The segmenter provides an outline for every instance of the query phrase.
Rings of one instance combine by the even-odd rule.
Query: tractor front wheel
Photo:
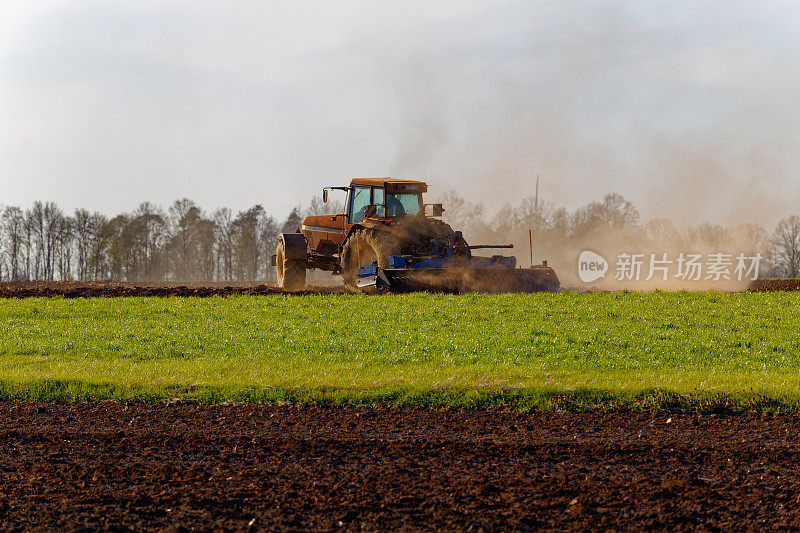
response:
[[[388,258],[394,255],[403,255],[400,242],[393,236],[386,232],[363,228],[359,228],[352,233],[343,244],[341,258],[343,279],[346,285],[355,286],[357,281],[356,273],[360,266],[368,265],[376,261],[379,268],[388,268]]]

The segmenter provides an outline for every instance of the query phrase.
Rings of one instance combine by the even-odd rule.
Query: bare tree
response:
[[[551,214],[551,224],[550,231],[552,236],[563,242],[566,238],[570,230],[570,216],[568,212],[565,208],[561,207],[554,210]]]
[[[772,260],[778,272],[784,277],[797,278],[800,274],[800,217],[794,215],[780,219],[776,227],[771,242],[770,253]]]
[[[551,214],[555,209],[552,203],[540,199],[534,196],[529,196],[522,199],[514,214],[514,222],[520,230],[532,230],[535,236],[551,228]]]
[[[281,229],[281,233],[293,233],[299,230],[302,223],[301,211],[302,209],[296,206],[290,213],[287,218],[282,225]]]
[[[475,228],[478,224],[482,223],[485,215],[483,205],[479,203],[473,203],[467,201],[455,191],[450,190],[443,193],[437,200],[438,203],[442,203],[445,210],[442,219],[453,227],[468,231]]]
[[[122,280],[127,280],[131,267],[131,262],[130,258],[131,252],[130,234],[126,229],[130,222],[130,216],[126,214],[121,214],[108,221],[103,230],[107,241],[107,272],[111,279]]]
[[[605,196],[602,202],[592,202],[577,210],[573,218],[571,235],[579,238],[593,235],[598,233],[605,234],[609,232],[616,233],[631,233],[637,229],[640,217],[638,210],[620,194],[610,193]]]
[[[222,208],[215,211],[212,217],[215,229],[217,246],[216,263],[217,278],[224,281],[231,281],[233,278],[233,249],[234,229],[232,221],[231,210],[228,208]]]
[[[133,218],[131,222],[133,234],[133,244],[136,248],[138,269],[134,276],[138,279],[157,281],[164,278],[163,255],[162,251],[166,232],[166,223],[165,216],[159,208],[149,202],[143,202],[133,214]]]
[[[109,275],[107,250],[109,243],[110,231],[108,219],[103,215],[99,213],[94,213],[89,217],[88,224],[88,243],[87,272],[91,272],[93,280],[101,279]]]
[[[53,240],[52,238],[54,270],[58,270],[58,278],[61,280],[68,280],[72,279],[72,259],[74,235],[74,220],[59,214],[54,220],[51,226],[53,235]]]
[[[85,209],[76,209],[73,217],[74,223],[76,254],[76,260],[77,276],[78,280],[83,281],[87,280],[87,266],[90,244],[90,226],[89,228],[90,215],[89,211]]]
[[[195,272],[192,278],[193,280],[211,281],[215,279],[216,273],[214,266],[215,262],[214,258],[215,254],[215,229],[213,221],[206,218],[201,218],[196,227],[197,245]]]
[[[31,279],[35,277],[34,272],[38,274],[38,268],[32,266],[32,259],[35,263],[35,257],[34,253],[35,247],[34,243],[35,223],[34,215],[31,209],[25,212],[25,218],[23,222],[24,239],[23,244],[25,256],[25,279]],[[35,271],[31,271],[33,267]]]
[[[262,252],[262,257],[266,259],[259,262],[262,268],[262,277],[269,280],[274,279],[274,269],[270,268],[267,260],[275,251],[279,234],[280,233],[278,225],[273,217],[264,215],[259,219],[259,235],[260,245]]]
[[[175,279],[183,281],[191,280],[195,270],[197,258],[197,252],[199,241],[198,225],[203,218],[201,211],[192,200],[184,198],[174,202],[169,209],[169,215],[171,234],[169,247],[172,253],[173,270],[172,274]]]
[[[690,229],[692,230],[695,246],[702,250],[713,251],[719,251],[725,244],[729,237],[729,230],[723,226],[718,224],[702,223]]]
[[[235,229],[234,248],[236,257],[235,272],[237,279],[244,281],[252,281],[258,278],[260,254],[261,250],[259,235],[259,220],[265,213],[262,206],[257,205],[247,210],[239,213],[233,223]]]
[[[44,256],[45,264],[45,273],[46,279],[51,280],[55,279],[55,274],[57,267],[57,260],[60,243],[62,239],[62,233],[66,233],[64,229],[65,224],[63,211],[53,202],[46,202],[44,208],[45,244]]]
[[[643,228],[645,237],[653,247],[654,250],[659,250],[670,249],[679,244],[680,238],[679,233],[669,219],[659,218],[648,221]]]
[[[491,225],[494,233],[502,235],[509,235],[517,229],[515,223],[515,208],[509,203],[505,203],[494,216]],[[465,226],[461,226],[459,222],[453,221],[453,224],[455,224],[456,228],[467,227]]]
[[[768,236],[766,231],[761,225],[753,223],[744,223],[736,226],[733,230],[733,234],[739,251],[753,257],[757,253],[764,250],[768,242]]]
[[[22,210],[18,207],[10,206],[3,211],[2,222],[2,230],[4,238],[6,242],[6,253],[8,257],[10,274],[11,280],[19,280],[23,276],[21,265],[23,247],[25,234],[24,223],[25,218]]]
[[[31,231],[32,239],[32,244],[35,250],[34,259],[34,275],[35,279],[53,280],[55,270],[55,255],[62,230],[64,215],[60,208],[53,202],[43,203],[36,201],[26,216],[27,231]],[[27,244],[30,252],[31,243]]]
[[[32,234],[32,240],[31,247],[34,251],[33,258],[33,279],[47,279],[46,274],[46,270],[43,264],[43,252],[46,245],[46,228],[44,220],[44,203],[37,201],[32,206],[27,215],[27,222]]]
[[[307,207],[302,210],[304,216],[331,214],[340,214],[344,212],[344,205],[341,201],[335,200],[330,200],[326,203],[318,196],[313,196]]]

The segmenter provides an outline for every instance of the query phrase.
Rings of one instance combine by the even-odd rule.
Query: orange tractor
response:
[[[472,254],[472,250],[492,248],[511,248],[513,245],[468,245],[461,234],[439,219],[444,211],[442,204],[424,204],[423,197],[428,185],[421,181],[386,178],[353,178],[349,186],[323,188],[323,200],[327,203],[328,191],[332,189],[347,191],[346,213],[308,216],[304,219],[297,233],[280,234],[276,252],[272,257],[280,286],[292,291],[305,288],[307,269],[320,269],[341,275],[347,285],[399,292],[422,290],[434,292],[520,292],[553,291],[559,288],[558,278],[546,262],[527,268],[516,268],[516,257],[498,255],[479,257]]]

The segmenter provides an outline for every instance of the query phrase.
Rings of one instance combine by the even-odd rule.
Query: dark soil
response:
[[[377,410],[362,408],[201,406],[99,403],[95,404],[0,404],[0,530],[137,529],[422,530],[637,529],[676,529],[755,530],[800,527],[800,418],[755,415],[527,414]]]
[[[68,298],[98,297],[169,296],[192,296],[196,297],[223,296],[235,294],[260,295],[279,294],[346,294],[355,293],[380,294],[376,291],[351,289],[340,284],[308,286],[304,291],[288,291],[274,286],[261,283],[221,282],[167,283],[163,282],[151,283],[142,282],[132,283],[105,281],[85,282],[69,281],[24,281],[22,282],[0,282],[0,298],[50,297],[57,296]],[[752,281],[747,290],[756,292],[771,291],[789,291],[800,290],[800,279],[765,279]]]
[[[259,295],[276,294],[343,294],[355,292],[342,285],[318,286],[309,286],[306,290],[293,292],[273,286],[256,283],[207,282],[197,283],[128,283],[108,281],[82,282],[50,281],[25,281],[23,282],[0,282],[0,298],[14,298],[62,296],[66,298],[96,297],[165,296],[193,296],[197,297],[222,296],[237,294]]]
[[[800,279],[792,278],[794,279],[760,279],[752,281],[747,290],[758,292],[771,291],[795,291],[800,290]]]

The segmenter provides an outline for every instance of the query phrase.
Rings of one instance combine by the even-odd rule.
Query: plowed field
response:
[[[377,410],[364,408],[264,407],[97,403],[93,404],[22,404],[0,404],[0,530],[142,529],[399,530],[651,529],[757,530],[800,527],[799,418],[755,415],[629,414],[515,414],[487,412]]]
[[[159,282],[155,283],[140,282],[136,283],[105,281],[82,282],[74,281],[24,281],[22,282],[0,282],[0,298],[48,297],[59,296],[69,298],[105,296],[110,297],[141,296],[188,296],[201,297],[237,294],[260,295],[291,293],[273,285],[260,283],[216,282],[174,283]],[[791,291],[800,290],[800,279],[765,279],[752,281],[747,290],[756,292],[779,291]],[[293,294],[345,294],[355,292],[365,292],[347,288],[340,284],[312,286]]]
[[[759,279],[751,282],[747,290],[760,292],[767,291],[795,291],[800,290],[800,279]]]
[[[258,295],[281,294],[290,292],[274,286],[255,283],[234,283],[214,282],[192,283],[130,283],[106,281],[85,282],[47,281],[29,281],[25,282],[0,282],[0,298],[14,298],[62,296],[68,298],[90,297],[161,296],[192,296],[196,297],[223,296],[234,294]],[[353,291],[341,285],[332,285],[328,286],[309,286],[306,290],[297,292],[297,294],[345,294]]]

